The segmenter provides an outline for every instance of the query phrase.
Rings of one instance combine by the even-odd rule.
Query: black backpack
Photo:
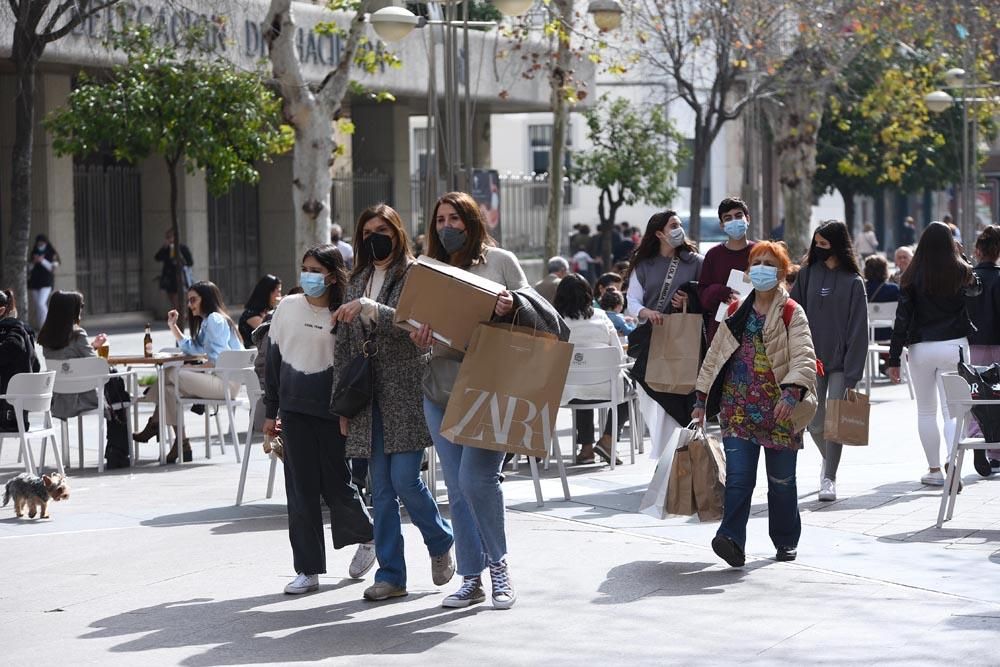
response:
[[[124,380],[119,377],[111,377],[105,386],[106,446],[105,452],[106,468],[111,469],[127,467],[130,465],[130,450],[127,425],[128,416],[128,409],[131,403],[131,398],[125,386]]]

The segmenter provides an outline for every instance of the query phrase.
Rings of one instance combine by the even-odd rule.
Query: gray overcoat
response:
[[[384,284],[376,300],[378,304],[374,338],[379,350],[374,357],[375,399],[378,403],[383,421],[384,451],[388,454],[423,450],[433,444],[424,418],[421,382],[430,355],[420,351],[410,340],[408,332],[394,325],[395,307],[399,300],[409,266],[397,264],[388,268]],[[337,332],[333,378],[339,378],[343,370],[360,351],[372,327],[358,317],[349,324],[341,322]],[[372,442],[372,409],[370,405],[351,419],[346,444],[346,456],[354,458],[370,458]],[[346,303],[362,297],[372,272],[370,267],[349,281],[344,299]]]

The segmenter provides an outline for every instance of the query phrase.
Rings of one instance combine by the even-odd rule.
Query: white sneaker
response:
[[[319,587],[318,580],[318,575],[312,575],[298,574],[296,578],[283,589],[285,593],[291,595],[297,595],[317,591]]]
[[[349,567],[349,576],[354,579],[361,579],[367,574],[376,562],[376,555],[374,549],[374,541],[363,544],[359,544],[354,556]]]
[[[921,484],[932,486],[943,486],[945,481],[942,471],[940,469],[936,471],[929,471],[920,478]]]
[[[825,477],[821,480],[821,484],[818,496],[818,500],[827,502],[836,500],[836,486],[835,481]]]

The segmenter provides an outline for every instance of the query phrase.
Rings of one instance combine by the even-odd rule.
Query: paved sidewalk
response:
[[[837,503],[817,502],[819,455],[809,442],[800,456],[798,479],[804,529],[797,562],[776,564],[767,534],[765,482],[761,474],[748,533],[748,567],[738,571],[724,566],[707,546],[717,526],[678,518],[659,521],[635,512],[654,465],[644,455],[611,471],[603,466],[570,467],[572,502],[562,501],[554,467],[544,479],[545,507],[536,508],[526,465],[505,481],[512,573],[520,598],[514,609],[502,612],[483,604],[467,610],[442,610],[439,602],[458,582],[439,589],[431,585],[428,560],[415,527],[405,525],[410,597],[374,605],[359,600],[366,583],[345,578],[352,550],[328,551],[328,571],[317,594],[293,598],[280,593],[291,572],[280,468],[275,498],[263,499],[268,465],[257,445],[252,454],[246,506],[233,507],[239,469],[230,451],[205,461],[200,419],[189,420],[196,458],[191,465],[160,467],[153,462],[155,443],[144,446],[144,459],[135,470],[96,474],[96,421],[88,420],[87,471],[72,471],[72,498],[52,506],[51,521],[16,520],[9,506],[0,515],[0,623],[5,664],[30,664],[48,657],[69,664],[222,665],[312,662],[457,665],[586,664],[929,664],[944,661],[977,665],[1000,664],[1000,479],[979,479],[968,462],[954,520],[934,529],[940,490],[919,485],[924,458],[916,436],[915,409],[902,386],[875,388],[871,447],[846,449],[839,476]],[[0,483],[18,472],[15,446],[9,439],[0,454]],[[131,346],[131,338],[116,334],[111,346]],[[564,414],[560,425],[568,436],[570,419]]]

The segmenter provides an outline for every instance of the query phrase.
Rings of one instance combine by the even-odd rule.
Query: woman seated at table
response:
[[[223,307],[224,301],[220,291],[214,283],[202,280],[192,285],[187,292],[188,316],[191,336],[186,336],[177,325],[179,315],[176,310],[169,311],[167,319],[168,325],[181,350],[187,355],[206,355],[208,367],[214,365],[222,351],[243,349],[236,326]],[[169,368],[165,376],[166,396],[164,403],[167,424],[176,427],[178,417],[175,396],[175,387],[182,397],[193,397],[211,399],[222,399],[226,395],[223,381],[214,374],[174,368]],[[146,442],[153,437],[158,437],[159,417],[158,407],[142,431],[133,435],[133,439],[138,442]],[[166,459],[168,463],[176,462],[178,455],[178,445],[176,439]],[[187,437],[183,444],[184,462],[190,461],[192,456],[191,449]],[[154,384],[153,397],[159,389]]]
[[[38,342],[43,348],[44,357],[48,361],[72,359],[95,356],[97,349],[106,343],[108,337],[103,333],[97,335],[92,341],[88,341],[86,331],[80,326],[84,302],[83,296],[80,292],[64,291],[55,291],[50,298],[47,316],[38,336]],[[98,398],[95,390],[73,394],[54,394],[51,405],[52,416],[58,419],[67,420],[98,407]]]
[[[562,278],[557,288],[553,306],[565,320],[571,331],[569,341],[575,348],[592,348],[611,347],[618,350],[620,363],[624,363],[625,357],[621,343],[613,324],[604,311],[593,308],[593,292],[587,279],[575,273]],[[586,409],[576,410],[576,442],[582,447],[576,459],[577,464],[590,464],[595,462],[595,451],[604,459],[610,461],[611,451],[611,421],[610,414],[600,442],[594,445],[594,411]],[[562,402],[581,403],[596,403],[608,400],[606,384],[592,386],[566,386]],[[628,416],[628,403],[618,404],[618,427],[620,432]]]

